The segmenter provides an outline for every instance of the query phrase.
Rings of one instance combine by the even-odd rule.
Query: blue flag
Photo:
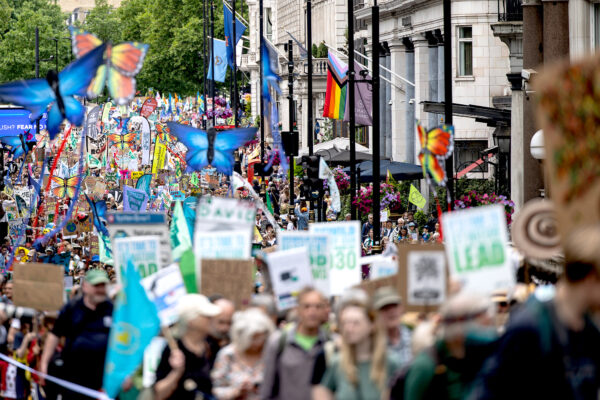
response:
[[[151,195],[150,188],[150,186],[152,178],[152,174],[143,174],[138,180],[136,184],[136,189],[144,190],[147,194],[149,196]]]
[[[123,286],[116,300],[109,340],[104,371],[103,388],[110,398],[115,398],[118,394],[123,381],[135,371],[142,362],[145,348],[160,330],[160,322],[155,304],[149,300],[145,291],[140,282],[140,274],[135,268],[131,260],[129,260],[125,272],[122,277]]]
[[[233,49],[237,44],[241,38],[246,29],[242,22],[236,17],[236,38],[235,43],[232,47],[233,27],[233,18],[232,11],[228,8],[224,1],[223,5],[224,25],[224,31],[227,53],[227,61],[229,66],[233,68],[235,62],[233,54]]]
[[[215,39],[210,41],[210,42],[214,43],[214,48],[212,54],[214,60],[215,76],[214,80],[220,82],[224,82],[226,74],[227,66],[227,55],[226,44],[224,40]],[[207,79],[213,79],[212,62],[209,61],[209,71],[208,69]]]

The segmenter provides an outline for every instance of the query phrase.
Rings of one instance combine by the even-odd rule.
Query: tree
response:
[[[121,41],[121,21],[116,9],[105,0],[95,0],[95,6],[88,14],[82,26],[84,30],[91,32],[103,41],[110,41],[114,43]]]
[[[39,38],[40,59],[44,60],[56,55],[55,41],[51,38],[58,38],[58,61],[59,69],[63,69],[70,60],[70,42],[63,39],[69,34],[65,24],[68,15],[62,13],[59,6],[51,3],[50,0],[29,0],[25,1],[11,0],[0,0],[0,19],[7,28],[0,32],[0,83],[20,79],[29,79],[35,77],[35,28],[39,27]],[[55,61],[40,61],[40,75],[44,77],[48,70],[55,68]]]

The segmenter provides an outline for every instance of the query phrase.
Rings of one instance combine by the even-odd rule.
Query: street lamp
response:
[[[540,161],[545,159],[544,137],[543,130],[538,130],[533,136],[530,143],[530,152],[532,157],[537,160]]]

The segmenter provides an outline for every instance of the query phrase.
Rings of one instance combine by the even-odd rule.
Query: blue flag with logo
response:
[[[233,49],[237,44],[241,38],[246,29],[242,22],[236,17],[236,33],[235,31],[236,37],[235,44],[232,45],[233,29],[233,18],[232,11],[228,8],[224,1],[223,5],[224,25],[224,31],[227,53],[227,61],[229,66],[233,68],[235,62],[233,54]]]
[[[214,80],[220,82],[224,82],[226,74],[227,66],[227,56],[226,43],[224,40],[215,39],[208,42],[210,43],[214,43],[214,48],[212,54],[214,62],[215,76]],[[213,62],[209,62],[209,68],[207,76],[207,79],[213,79]]]
[[[103,379],[103,388],[111,399],[118,395],[123,381],[135,371],[142,362],[145,348],[158,333],[160,329],[160,322],[155,304],[149,300],[140,280],[140,274],[135,268],[131,260],[129,260],[125,272],[122,277],[122,288],[117,297],[113,314],[113,321],[110,332]]]

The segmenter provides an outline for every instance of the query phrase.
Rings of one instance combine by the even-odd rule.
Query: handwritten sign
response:
[[[499,205],[491,205],[443,214],[444,238],[446,242],[446,253],[449,261],[451,276],[462,284],[464,289],[486,293],[490,293],[498,289],[507,289],[513,286],[515,282],[515,274],[512,269],[507,250],[508,237],[505,216],[503,207]]]
[[[328,235],[310,233],[305,231],[281,231],[279,237],[278,242],[278,246],[281,251],[297,248],[306,248],[308,251],[314,286],[325,295],[329,297],[330,293],[329,270],[329,260]]]
[[[361,272],[359,262],[360,256],[361,240],[360,223],[356,221],[338,222],[316,223],[309,225],[309,232],[317,234],[324,234],[328,236],[328,244],[330,257],[329,266],[330,296],[341,295],[345,289],[360,283],[361,277]]]

